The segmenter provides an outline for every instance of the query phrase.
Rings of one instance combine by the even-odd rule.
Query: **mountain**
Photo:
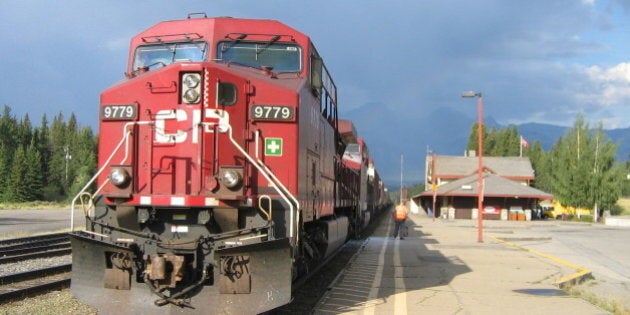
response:
[[[373,102],[339,115],[344,119],[349,119],[354,122],[360,137],[364,138],[377,167],[379,173],[388,186],[400,186],[401,176],[401,157],[402,155],[403,184],[408,185],[424,181],[424,168],[426,155],[430,152],[440,155],[463,155],[467,144],[470,131],[477,118],[453,109],[444,107],[421,115],[414,115],[391,108],[381,103]],[[540,141],[544,150],[549,150],[558,139],[566,133],[567,127],[538,123],[525,123],[517,126],[521,135],[531,144],[536,141]],[[620,129],[604,130],[612,142],[619,144],[617,155],[618,160],[628,160],[630,153],[630,128]],[[490,117],[484,117],[484,123],[489,128],[500,128],[505,127]]]

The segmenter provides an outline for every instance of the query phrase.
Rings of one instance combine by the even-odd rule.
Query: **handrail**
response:
[[[128,146],[129,137],[133,131],[127,129],[129,126],[139,124],[152,124],[152,121],[140,121],[136,122],[129,122],[124,125],[123,130],[123,136],[108,158],[103,165],[87,183],[77,194],[73,199],[71,205],[71,226],[70,228],[71,232],[74,231],[74,213],[76,201],[83,195],[87,194],[91,201],[92,195],[86,192],[89,187],[108,166],[110,165],[111,161],[125,143],[125,154],[123,158],[120,163],[124,163],[129,156],[129,144]],[[104,181],[104,182],[93,194],[97,194],[104,186],[109,180],[109,178]]]
[[[267,220],[270,221],[271,221],[272,217],[272,211],[273,213],[272,204],[272,200],[270,196],[266,195],[261,195],[258,200],[258,206],[261,211],[267,216]],[[269,211],[266,211],[263,207],[262,203],[263,199],[267,200],[267,201],[269,204]]]
[[[233,138],[231,125],[213,122],[209,123],[205,122],[203,125],[212,126],[217,124],[221,127],[226,127],[230,141],[237,149],[267,180],[290,207],[290,228],[289,236],[293,241],[295,228],[294,226],[295,222],[294,213],[299,213],[299,204],[296,199],[267,167],[263,164],[265,168],[261,167]],[[296,210],[293,204],[286,195],[288,194],[296,203]],[[296,236],[293,245],[297,244],[298,237]],[[272,180],[272,176],[275,180]]]
[[[259,158],[257,161],[265,170],[274,180],[293,200],[297,206],[296,213],[296,217],[295,221],[298,228],[298,232],[299,232],[299,221],[300,219],[299,202],[289,191],[284,185],[275,175],[269,168],[266,164],[264,164]],[[299,234],[300,233],[296,233],[296,245],[299,240]],[[291,217],[291,224],[294,221]]]

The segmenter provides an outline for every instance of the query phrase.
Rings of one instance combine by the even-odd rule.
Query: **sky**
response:
[[[81,125],[97,127],[99,92],[123,79],[130,39],[135,34],[161,21],[185,18],[190,12],[205,12],[208,16],[277,19],[310,36],[324,59],[339,90],[339,109],[341,114],[371,103],[385,104],[394,115],[421,115],[439,108],[453,108],[468,115],[475,116],[474,101],[461,98],[461,91],[472,90],[483,93],[484,113],[502,124],[536,122],[570,126],[581,112],[590,123],[602,123],[605,129],[630,128],[630,0],[539,0],[517,1],[494,0],[354,1],[331,0],[311,1],[282,0],[274,1],[249,0],[177,1],[69,0],[49,1],[22,0],[18,1],[0,1],[0,63],[0,105],[8,105],[17,117],[27,114],[36,125],[45,112],[50,119],[60,112],[67,118],[73,112]]]

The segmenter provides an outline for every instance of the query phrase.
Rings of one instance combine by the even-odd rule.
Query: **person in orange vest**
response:
[[[393,218],[395,221],[395,229],[393,237],[395,238],[399,236],[402,241],[403,237],[404,223],[405,222],[407,218],[408,212],[407,206],[402,201],[400,204],[396,206],[392,214],[393,214]]]

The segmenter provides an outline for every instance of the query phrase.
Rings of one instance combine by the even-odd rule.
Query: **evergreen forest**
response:
[[[73,113],[67,120],[60,112],[50,122],[46,115],[42,116],[38,127],[34,127],[28,114],[21,118],[14,117],[10,107],[5,105],[0,120],[0,201],[5,202],[50,201],[66,201],[72,199],[77,192],[85,185],[95,172],[97,165],[97,139],[91,128],[79,126]]]

